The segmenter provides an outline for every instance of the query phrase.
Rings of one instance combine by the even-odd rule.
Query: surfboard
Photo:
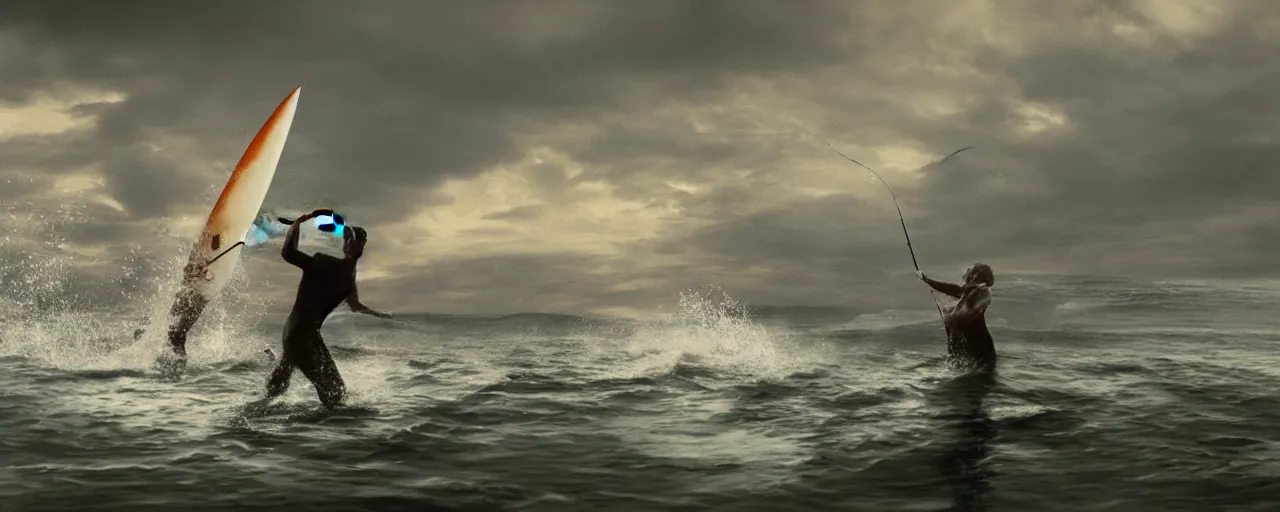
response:
[[[202,232],[190,252],[187,266],[183,271],[182,288],[176,297],[171,311],[170,342],[184,355],[186,332],[202,313],[204,304],[224,288],[238,264],[245,237],[257,216],[269,189],[291,128],[301,90],[298,86],[276,108],[252,140],[241,157],[211,210]]]
[[[301,90],[299,86],[280,103],[250,143],[227,182],[207,219],[205,227],[190,256],[201,261],[210,261],[202,275],[185,284],[192,284],[198,292],[207,297],[214,295],[226,285],[239,260],[237,242],[241,242],[256,218],[271,184],[294,118]]]

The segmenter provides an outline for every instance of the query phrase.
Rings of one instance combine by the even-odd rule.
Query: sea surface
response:
[[[1273,511],[1280,510],[1280,379],[1275,284],[1170,282],[1140,283],[1101,279],[1031,278],[999,283],[988,317],[1002,360],[994,380],[959,374],[942,363],[944,343],[935,310],[863,311],[828,308],[748,308],[710,288],[673,298],[672,316],[643,322],[537,314],[498,316],[401,315],[389,320],[339,313],[323,330],[350,392],[349,407],[331,413],[321,408],[309,383],[298,373],[288,394],[264,411],[245,408],[260,395],[271,364],[260,351],[279,346],[280,318],[211,307],[190,341],[190,370],[179,380],[155,372],[164,303],[145,311],[8,311],[0,330],[0,511],[247,511],[251,510],[662,511]],[[153,328],[135,342],[133,328],[150,320]]]

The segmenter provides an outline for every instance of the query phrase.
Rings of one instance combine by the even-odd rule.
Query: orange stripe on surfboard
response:
[[[206,224],[206,231],[213,227],[221,214],[225,204],[235,192],[239,180],[245,170],[256,162],[259,157],[263,147],[270,135],[274,132],[286,109],[287,105],[297,97],[301,89],[301,85],[295,89],[279,104],[251,142],[242,156],[214,206]]]

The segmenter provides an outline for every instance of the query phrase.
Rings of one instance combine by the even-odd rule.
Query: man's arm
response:
[[[958,299],[963,295],[964,288],[960,285],[934,280],[928,277],[921,271],[917,271],[916,276],[936,291]]]
[[[311,267],[314,260],[312,256],[305,254],[298,250],[298,245],[300,234],[300,229],[304,222],[314,216],[309,213],[294,220],[289,228],[284,241],[281,253],[284,260],[293,265],[305,270]]]
[[[373,310],[360,302],[356,285],[353,283],[351,292],[347,297],[346,301],[353,312],[367,314],[381,318],[390,318],[391,315]]]
[[[991,295],[990,288],[984,285],[977,285],[966,289],[963,296],[954,309],[951,316],[962,323],[970,321],[985,313],[991,301]]]

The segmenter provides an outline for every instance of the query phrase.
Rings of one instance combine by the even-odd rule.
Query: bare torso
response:
[[[947,347],[948,359],[957,365],[989,369],[994,369],[998,359],[991,334],[988,329],[985,320],[985,313],[991,299],[990,287],[982,284],[968,283],[961,285],[946,283],[923,277],[921,278],[935,290],[957,299],[956,303],[944,311],[944,326],[948,337]]]
[[[985,322],[985,314],[980,314],[974,318],[964,321],[955,320],[948,314],[946,329],[948,337],[948,357],[958,362],[984,367],[994,367],[998,361],[993,339]]]

